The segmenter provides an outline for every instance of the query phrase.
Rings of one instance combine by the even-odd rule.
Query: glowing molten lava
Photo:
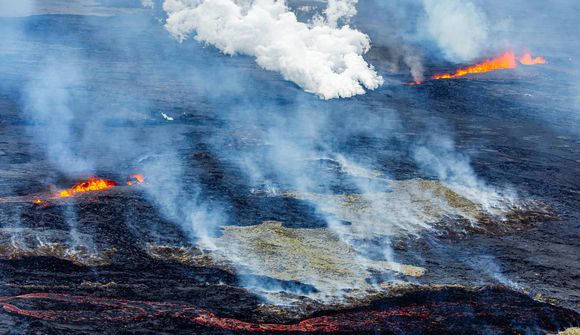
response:
[[[529,65],[546,64],[547,62],[543,57],[537,57],[533,58],[531,54],[527,52],[518,59],[513,51],[508,51],[498,57],[486,60],[478,64],[464,68],[460,68],[453,73],[449,73],[437,74],[433,76],[434,80],[459,78],[471,74],[484,73],[504,69],[512,69],[517,68],[518,62],[524,65]]]
[[[67,324],[78,323],[84,325],[88,323],[99,322],[102,326],[111,322],[125,322],[124,328],[133,323],[169,317],[186,321],[219,333],[238,334],[259,333],[263,334],[330,333],[365,334],[369,333],[396,334],[408,333],[410,327],[418,333],[443,334],[452,329],[458,330],[474,322],[478,324],[484,321],[492,320],[495,333],[515,334],[515,329],[528,329],[532,327],[556,332],[564,325],[573,325],[578,323],[578,315],[570,310],[563,310],[536,302],[530,302],[526,296],[504,295],[505,293],[487,291],[484,295],[470,296],[455,293],[451,295],[454,300],[445,297],[439,301],[421,299],[414,303],[403,302],[401,305],[382,308],[357,311],[348,311],[309,318],[295,323],[255,323],[233,318],[220,316],[209,311],[190,304],[131,300],[84,295],[86,296],[54,293],[34,293],[0,297],[0,311],[32,318]],[[473,328],[466,328],[464,334],[474,334]]]
[[[31,195],[7,197],[0,197],[0,203],[9,202],[29,202],[37,205],[48,206],[55,200],[70,198],[83,193],[101,191],[109,189],[120,185],[116,181],[93,177],[85,181],[76,184],[70,188],[56,192],[31,194]],[[144,176],[140,174],[132,174],[127,179],[127,185],[131,186],[143,184],[145,180]]]
[[[79,183],[75,185],[70,189],[64,190],[58,193],[58,197],[63,198],[70,197],[76,194],[95,191],[99,191],[111,188],[118,185],[114,181],[103,179],[91,178],[86,181]]]
[[[129,181],[127,181],[127,185],[131,186],[136,184],[140,184],[144,183],[145,179],[142,174],[133,174],[129,177]]]
[[[525,52],[524,55],[519,58],[519,62],[524,65],[530,65],[547,64],[547,60],[543,58],[538,56],[538,57],[533,58],[530,52]]]
[[[517,67],[516,58],[514,52],[509,51],[498,57],[491,59],[485,60],[484,62],[469,67],[456,70],[456,72],[452,74],[451,73],[437,74],[433,77],[435,80],[456,78],[465,76],[469,74],[472,74],[489,72],[501,69],[511,69]]]

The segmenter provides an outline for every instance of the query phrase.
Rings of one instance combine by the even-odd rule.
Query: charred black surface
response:
[[[84,111],[74,123],[75,135],[82,124],[94,124],[91,115],[101,108],[132,108],[138,113],[118,117],[113,113],[96,123],[97,136],[120,136],[129,132],[143,144],[114,154],[98,146],[78,147],[78,153],[99,160],[97,175],[122,182],[130,173],[138,172],[144,162],[166,159],[168,147],[182,165],[183,199],[201,184],[201,197],[222,208],[226,225],[253,226],[269,220],[281,221],[285,228],[324,228],[327,222],[311,203],[274,192],[264,192],[264,185],[254,185],[231,158],[250,152],[258,163],[270,145],[264,140],[273,120],[299,119],[296,111],[305,100],[329,120],[317,131],[319,147],[330,147],[371,164],[385,176],[399,181],[415,178],[433,179],[437,177],[419,170],[411,155],[416,145],[430,143],[432,135],[454,137],[458,150],[469,155],[474,171],[489,184],[514,188],[521,197],[544,203],[550,211],[540,217],[516,212],[502,225],[477,225],[451,216],[436,225],[437,232],[390,240],[396,261],[428,268],[423,278],[409,280],[446,287],[418,288],[397,297],[376,296],[356,303],[358,309],[309,303],[302,314],[277,313],[249,290],[252,279],[295,294],[317,293],[315,285],[260,276],[242,278],[224,268],[188,265],[178,261],[150,257],[148,243],[191,248],[196,242],[176,219],[164,214],[142,187],[124,187],[43,205],[20,201],[0,201],[1,227],[33,240],[38,233],[59,235],[63,246],[71,249],[11,250],[11,238],[2,239],[0,271],[0,332],[19,334],[121,333],[148,334],[236,334],[264,324],[266,333],[305,333],[304,325],[321,327],[314,330],[334,333],[435,334],[541,334],[579,325],[580,280],[578,235],[580,199],[578,186],[580,142],[575,134],[561,134],[568,120],[556,120],[556,129],[537,116],[547,110],[542,95],[517,100],[535,81],[561,75],[549,71],[477,81],[464,80],[427,83],[421,86],[390,85],[361,97],[324,104],[315,98],[299,96],[298,89],[275,74],[263,71],[245,57],[222,58],[216,50],[189,43],[177,46],[153,17],[143,16],[137,24],[126,17],[84,17],[76,15],[43,15],[29,18],[1,19],[0,24],[23,24],[33,45],[31,54],[3,56],[0,68],[0,194],[1,198],[50,193],[78,182],[55,168],[34,136],[35,124],[24,109],[20,92],[27,87],[23,74],[33,72],[47,45],[79,49],[96,71],[90,75],[91,85],[73,91],[74,108]],[[368,181],[363,177],[346,176],[335,161],[323,157],[308,164],[302,174],[326,173],[314,187],[321,194],[356,194],[356,183]],[[181,72],[191,66],[192,57],[208,65],[191,71],[226,81],[232,76],[241,76],[245,86],[218,95]],[[75,237],[71,231],[96,244],[88,252],[105,253],[98,264],[74,259]],[[130,31],[129,38],[115,42],[127,46],[117,50],[100,30],[104,25],[115,31]],[[378,47],[369,56],[380,67],[391,51]],[[249,121],[243,118],[244,107],[260,110],[263,116]],[[393,276],[377,272],[368,282],[387,283]],[[381,246],[384,241],[364,240],[365,246]],[[158,113],[172,114],[174,121],[168,123]],[[488,287],[488,283],[502,283],[504,288]],[[277,175],[265,168],[267,180]],[[211,322],[200,322],[199,315],[206,316]],[[369,251],[368,259],[382,257]],[[308,139],[296,138],[298,146]]]
[[[528,296],[497,288],[490,287],[477,290],[468,290],[456,288],[442,288],[429,291],[418,291],[374,302],[369,307],[328,313],[317,313],[299,323],[255,323],[244,319],[226,318],[218,312],[214,313],[189,303],[128,300],[90,295],[74,295],[43,293],[0,298],[0,305],[16,314],[25,315],[39,320],[29,323],[28,330],[32,332],[39,330],[50,334],[75,330],[81,333],[89,333],[99,330],[105,333],[127,332],[150,333],[158,331],[169,333],[226,334],[270,333],[291,334],[323,333],[392,334],[408,333],[413,334],[514,334],[518,333],[543,334],[578,325],[579,315],[574,312],[531,300]],[[17,329],[26,318],[15,316],[12,321]]]

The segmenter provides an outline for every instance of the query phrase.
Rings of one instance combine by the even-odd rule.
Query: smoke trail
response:
[[[455,61],[469,61],[481,56],[484,51],[489,47],[488,24],[485,13],[481,10],[471,1],[449,0],[423,0],[424,8],[427,16],[426,21],[426,28],[431,37],[437,44],[445,56],[449,59]]]
[[[126,176],[128,166],[137,166],[147,176],[148,184],[143,186],[149,197],[158,207],[161,214],[173,222],[185,232],[190,242],[196,242],[206,248],[212,248],[211,237],[219,225],[225,222],[220,206],[203,200],[203,188],[195,178],[188,179],[183,156],[178,154],[170,135],[171,130],[152,119],[150,100],[137,93],[149,88],[142,85],[142,79],[158,73],[139,60],[149,59],[159,62],[158,58],[153,57],[150,49],[142,47],[134,32],[155,27],[162,39],[156,39],[152,34],[148,36],[153,47],[165,40],[170,44],[174,44],[160,25],[146,16],[123,16],[123,26],[126,30],[106,26],[93,33],[96,41],[85,40],[83,36],[73,33],[62,36],[50,28],[42,31],[47,40],[34,44],[30,43],[36,36],[22,27],[13,30],[21,40],[12,35],[0,42],[0,46],[7,45],[19,53],[22,59],[11,59],[23,84],[14,85],[19,92],[26,128],[53,167],[52,174],[64,173],[67,177],[82,178],[103,172]],[[73,246],[77,246],[79,232],[76,226],[77,219],[74,215],[67,218]],[[89,31],[98,19],[79,15],[78,21]],[[165,72],[154,79],[163,81],[164,75],[173,77],[171,73],[177,66],[160,66]],[[42,16],[25,19],[24,23],[47,20]],[[31,15],[35,9],[31,4],[22,15]],[[92,53],[96,45],[107,53]],[[131,68],[124,67],[123,62],[131,62]],[[118,63],[110,64],[110,58],[118,59]],[[124,80],[130,75],[130,84]],[[141,162],[138,157],[145,157]]]
[[[243,109],[250,110],[233,120],[258,124],[264,128],[265,145],[247,154],[231,155],[253,183],[268,185],[270,189],[316,195],[304,198],[345,242],[362,253],[368,252],[368,247],[355,239],[375,236],[395,229],[410,233],[431,228],[409,196],[399,195],[396,202],[383,193],[389,178],[370,172],[376,162],[371,158],[365,161],[356,158],[365,155],[374,156],[378,152],[368,152],[362,144],[352,150],[340,146],[352,137],[389,137],[384,135],[387,122],[374,122],[388,112],[384,109],[372,110],[367,100],[311,103],[309,99],[294,105],[283,92],[256,93],[253,89],[231,90],[232,86],[242,85],[228,75],[239,71],[239,66],[224,75],[217,70],[199,78],[195,89],[179,91],[180,87],[193,87],[187,78],[194,72],[182,74],[185,62],[181,62],[170,71],[171,80],[165,81],[155,77],[148,79],[157,87],[149,91],[140,86],[130,86],[130,91],[149,92],[167,87],[159,101],[175,103],[172,99],[198,94],[198,89],[208,96],[202,100],[220,113],[220,119],[230,108],[233,115]],[[164,5],[169,15],[166,27],[181,40],[196,31],[198,40],[214,45],[227,54],[241,53],[255,56],[261,66],[282,73],[284,77],[325,98],[350,96],[370,87],[356,77],[361,74],[378,82],[378,76],[361,57],[368,48],[369,39],[361,33],[348,27],[336,28],[354,18],[356,1],[334,2],[326,10],[326,23],[316,22],[311,25],[299,22],[280,2],[264,1],[201,1],[167,0]],[[147,191],[166,217],[179,225],[205,248],[212,248],[212,233],[228,219],[220,205],[207,200],[198,179],[182,169],[188,162],[168,138],[179,138],[174,129],[157,132],[151,127],[142,134],[129,134],[130,129],[112,135],[110,127],[105,138],[102,132],[88,132],[94,146],[104,146],[123,154],[133,151],[147,152],[152,155],[139,162],[148,180]],[[56,141],[44,144],[56,154],[57,165],[70,169],[69,174],[84,170],[83,165],[74,161],[75,116],[70,107],[77,82],[84,79],[83,70],[49,61],[40,81],[30,81],[30,110],[40,110],[37,119],[53,131],[39,137],[39,142]],[[471,190],[486,189],[465,156],[457,152],[452,141],[426,143],[417,144],[414,157],[420,167],[443,181]],[[349,189],[371,213],[357,216],[358,221],[349,226],[340,221],[336,213],[344,210],[344,202],[338,200],[344,190],[336,191],[337,177],[327,171],[314,171],[309,165],[313,157],[324,157],[340,168],[340,180],[355,184]],[[422,69],[421,60],[410,44],[398,57],[410,68],[414,78],[421,79]],[[137,113],[125,115],[117,109],[104,108],[92,119],[97,123],[113,116],[125,117],[133,122]],[[140,97],[121,102],[145,115],[153,109]],[[388,239],[377,245],[387,260],[394,258]],[[198,58],[190,61],[197,71],[207,66],[209,62]],[[341,63],[351,56],[356,58],[361,71],[351,64]],[[361,258],[352,268],[366,268],[365,257]],[[136,48],[126,47],[140,58],[149,59]],[[219,131],[229,134],[235,126],[232,122]],[[225,153],[224,147],[216,143],[213,154]],[[176,125],[180,123],[180,112],[171,111]],[[406,39],[397,37],[391,46],[397,47]],[[242,96],[239,108],[229,107],[239,102],[232,95]],[[178,52],[194,57],[185,47]],[[156,64],[165,72],[168,63]],[[403,150],[394,144],[387,150]],[[114,160],[110,166],[120,165],[121,160]],[[210,77],[214,76],[225,79],[223,83]],[[248,80],[245,84],[250,87],[257,83]],[[115,148],[117,143],[123,143],[123,149]],[[121,94],[127,94],[128,89],[120,89]],[[146,118],[149,125],[157,121]],[[56,109],[53,121],[50,111]],[[423,192],[423,198],[429,198],[428,192]],[[115,51],[120,46],[108,46]]]
[[[418,31],[421,20],[422,6],[416,1],[408,1],[403,3],[374,0],[359,3],[357,9],[357,15],[351,18],[352,23],[360,30],[366,32],[372,41],[373,46],[368,59],[378,68],[392,74],[408,69],[415,82],[422,82],[424,78],[424,67],[423,62],[424,52],[419,44],[420,39]]]
[[[158,206],[163,216],[180,227],[192,243],[196,243],[203,249],[214,249],[213,238],[217,229],[227,223],[227,219],[224,215],[222,209],[218,204],[205,201],[202,188],[198,180],[191,180],[192,176],[187,176],[183,162],[175,152],[168,150],[162,154],[144,158],[141,164],[144,173],[147,177],[148,183],[144,185],[148,195]]]
[[[471,165],[468,156],[457,152],[454,142],[449,138],[438,136],[434,134],[430,134],[425,141],[418,142],[413,151],[413,156],[419,168],[431,175],[436,176],[438,180],[445,182],[449,187],[469,200],[482,206],[483,210],[493,213],[495,209],[502,208],[515,201],[516,197],[513,191],[508,188],[500,189],[496,189],[488,185],[476,174]]]
[[[254,56],[258,64],[267,70],[280,72],[285,79],[292,81],[308,92],[316,94],[324,99],[344,98],[365,93],[365,89],[377,89],[384,81],[362,57],[370,48],[370,40],[366,35],[347,26],[339,28],[320,24],[310,25],[298,21],[296,15],[288,9],[283,1],[266,0],[239,2],[231,0],[209,0],[189,2],[182,0],[166,0],[163,6],[168,15],[166,27],[174,37],[183,42],[192,32],[196,33],[195,39],[214,45],[227,55],[243,54]],[[332,7],[331,24],[340,18],[349,17],[353,12],[343,15],[342,10]]]
[[[421,212],[405,194],[385,195],[389,181],[387,177],[371,168],[372,162],[359,163],[347,157],[340,143],[357,134],[373,133],[380,129],[385,129],[391,120],[376,120],[372,125],[345,121],[349,125],[348,130],[339,130],[340,126],[334,120],[342,120],[349,108],[336,110],[322,102],[300,101],[285,107],[265,104],[280,111],[266,111],[248,106],[252,110],[241,112],[237,109],[232,111],[230,127],[249,120],[266,128],[261,142],[268,144],[249,151],[227,152],[224,158],[237,164],[256,188],[264,188],[262,193],[269,197],[293,199],[306,203],[314,209],[317,219],[322,221],[329,235],[340,241],[340,248],[351,251],[346,273],[350,275],[338,278],[320,273],[308,267],[302,269],[301,278],[293,278],[321,290],[312,298],[324,300],[340,300],[350,294],[349,289],[355,288],[361,291],[379,289],[380,282],[375,280],[365,281],[370,270],[393,272],[393,277],[409,270],[397,262],[392,249],[390,236],[401,234],[409,234],[429,228],[428,224],[422,221]],[[260,268],[252,261],[261,257],[260,250],[245,248],[242,257],[234,259],[241,268],[247,267],[255,270],[268,272],[269,263],[260,264]],[[270,289],[272,284],[255,278],[249,288],[258,292]],[[314,250],[320,250],[322,259],[332,258],[324,254],[329,246],[314,246]],[[284,217],[279,220],[293,227],[300,228],[300,223],[292,222],[290,218]],[[234,245],[230,245],[232,255],[242,254]],[[307,225],[315,225],[319,223],[306,221]],[[216,141],[216,150],[223,146]],[[364,113],[358,117],[369,117],[368,113]],[[321,164],[332,168],[321,168]],[[282,303],[274,299],[273,303]],[[273,234],[266,232],[266,236]]]
[[[40,144],[45,147],[47,158],[58,168],[69,175],[76,176],[89,173],[93,169],[90,162],[82,157],[78,156],[79,150],[75,148],[76,136],[74,132],[75,113],[71,105],[72,93],[82,79],[82,75],[79,69],[71,65],[72,61],[64,61],[60,59],[49,59],[39,75],[29,82],[25,98],[26,113],[35,125],[32,132]]]

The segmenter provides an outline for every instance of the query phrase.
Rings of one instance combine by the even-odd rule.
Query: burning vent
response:
[[[516,57],[516,55],[513,51],[509,51],[498,57],[486,60],[478,64],[456,70],[454,73],[443,73],[434,75],[432,80],[449,79],[462,77],[471,74],[485,73],[505,69],[513,69],[518,67],[518,63],[524,65],[530,65],[547,64],[547,61],[541,57],[532,57],[531,53],[527,52],[520,57]]]

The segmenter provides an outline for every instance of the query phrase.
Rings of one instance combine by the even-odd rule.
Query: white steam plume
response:
[[[73,107],[74,93],[78,91],[84,77],[80,69],[73,65],[74,60],[60,58],[56,59],[47,59],[46,64],[37,75],[31,79],[26,88],[24,98],[26,113],[36,125],[32,130],[32,134],[44,148],[48,159],[57,167],[68,175],[80,175],[85,174],[93,170],[93,164],[77,153],[78,137],[74,130],[74,125],[78,115]]]
[[[495,208],[501,208],[506,202],[514,202],[517,196],[509,189],[496,189],[486,184],[483,180],[479,178],[471,165],[469,157],[457,152],[455,148],[455,144],[450,138],[437,138],[430,136],[427,140],[427,144],[417,146],[414,151],[413,156],[420,169],[429,173],[437,176],[437,179],[443,182],[450,188],[459,194],[473,202],[481,205],[484,210],[491,211]]]
[[[375,89],[383,83],[383,78],[361,57],[371,48],[368,36],[348,26],[338,28],[328,24],[319,23],[311,25],[298,21],[296,15],[287,8],[284,1],[266,0],[165,0],[163,6],[168,15],[166,27],[171,34],[181,41],[187,38],[189,34],[196,32],[196,39],[213,45],[227,55],[243,54],[254,56],[258,64],[265,69],[280,72],[285,79],[293,82],[308,92],[316,94],[324,99],[345,98],[365,93],[365,89]],[[339,10],[333,11],[332,21],[352,15]]]
[[[343,20],[348,23],[351,18],[357,14],[356,6],[359,0],[328,0],[328,5],[325,11],[326,19],[329,25],[333,27],[337,27],[339,21]]]
[[[444,54],[449,60],[462,62],[469,61],[481,56],[488,47],[489,42],[488,37],[488,24],[487,19],[483,11],[470,1],[456,0],[423,0],[423,5],[427,16],[426,25],[427,32],[435,41]]]

